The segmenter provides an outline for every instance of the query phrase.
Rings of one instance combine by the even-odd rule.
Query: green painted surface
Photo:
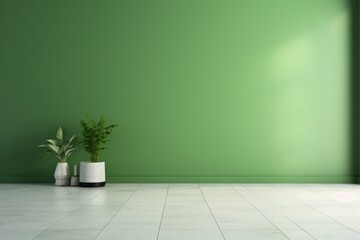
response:
[[[105,114],[111,123],[120,123],[120,129],[113,135],[109,150],[100,155],[100,159],[106,160],[108,180],[113,181],[204,182],[224,181],[307,182],[349,182],[351,174],[349,123],[350,45],[350,11],[347,2],[342,0],[253,0],[188,0],[180,1],[170,0],[72,1],[24,1],[2,0],[0,4],[0,107],[1,111],[0,162],[0,182],[37,181],[51,181],[56,162],[35,146],[53,136],[60,123],[71,133],[79,133],[78,120],[86,114],[95,117]],[[71,165],[89,159],[85,153],[76,153],[70,161]]]
[[[360,184],[360,122],[360,77],[360,46],[359,42],[360,38],[360,3],[356,0],[351,1],[352,13],[352,24],[353,28],[352,33],[352,52],[353,56],[352,60],[353,74],[353,85],[352,83],[353,91],[353,111],[352,109],[354,123],[352,128],[354,135],[353,142],[352,140],[354,151],[353,164],[356,169],[355,171],[357,179],[355,181]]]

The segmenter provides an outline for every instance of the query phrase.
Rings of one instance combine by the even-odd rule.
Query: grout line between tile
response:
[[[168,183],[166,194],[164,204],[162,213],[160,221],[159,228],[157,233],[157,237],[156,239],[158,240],[159,236],[162,223],[162,221],[164,214],[167,201],[167,200],[169,189],[170,184]]]
[[[46,231],[59,222],[63,219],[69,215],[67,213],[66,215],[62,217],[55,222],[47,228],[41,231],[35,236],[32,239],[32,240],[39,236],[41,233]],[[100,191],[99,193],[89,199],[88,199],[78,206],[79,207],[72,211],[70,212],[72,212],[84,205],[88,202],[100,195],[103,194],[103,191]]]
[[[247,190],[252,194],[255,194],[252,190],[245,185],[242,184],[241,186]],[[233,187],[232,186],[232,188],[233,188]],[[237,192],[238,192],[238,191],[237,190]]]
[[[235,191],[246,201],[251,205],[263,216],[282,234],[283,234],[287,239],[292,240],[285,234],[266,216],[252,203],[245,197],[235,188],[231,185],[233,184],[229,184],[230,187]]]
[[[295,222],[288,217],[285,216],[286,220],[287,219],[298,227],[304,232],[308,235],[313,239],[316,240],[316,238],[314,237],[304,229]]]
[[[137,188],[130,196],[120,208],[107,223],[94,238],[93,240],[95,240],[104,230],[112,220],[126,204],[133,196],[139,189],[143,184],[140,184]]]
[[[360,234],[360,232],[357,231],[346,225],[330,216],[315,208],[301,200],[297,198],[286,192],[279,190],[280,191],[285,194],[298,201],[304,205],[321,214],[327,217],[341,225],[345,226],[345,227],[354,232],[358,234]]]
[[[197,184],[200,191],[202,195],[207,206],[208,207],[211,214],[221,234],[223,239],[225,240],[225,237],[215,217],[209,205],[203,192],[199,184]]]

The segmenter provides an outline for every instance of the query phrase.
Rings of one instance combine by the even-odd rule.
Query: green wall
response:
[[[355,144],[356,143],[358,144],[354,147],[357,149],[356,162],[356,166],[358,170],[357,177],[357,183],[360,183],[360,155],[359,151],[360,145],[359,147],[360,141],[360,129],[359,125],[360,117],[360,99],[359,95],[360,91],[360,56],[360,43],[359,45],[360,37],[360,5],[358,1],[354,0],[355,6],[355,14],[353,11],[353,19],[355,20],[355,24],[353,21],[354,30],[355,28],[355,34],[353,30],[353,34],[355,35],[355,43],[353,41],[353,47],[357,50],[355,54],[355,60],[353,66],[353,70],[355,70],[355,79],[353,79],[355,84],[353,84],[355,88],[358,92],[354,94],[356,96],[355,101],[356,99],[355,108],[356,120],[355,124],[356,134],[357,132]]]
[[[56,0],[1,0],[0,5],[0,127],[0,182],[51,182],[56,162],[35,146],[54,135],[60,123],[71,133],[79,133],[78,120],[86,114],[95,117],[106,115],[111,123],[120,123],[120,129],[113,137],[108,150],[99,156],[107,165],[107,174],[109,182],[319,182],[348,182],[352,180],[352,165],[350,150],[350,6],[343,0],[146,0],[90,1]],[[79,152],[70,159],[71,164],[89,159],[85,153]]]
[[[357,178],[357,183],[360,183],[360,153],[359,149],[360,139],[360,129],[359,125],[360,117],[360,99],[359,95],[360,89],[360,55],[360,48],[359,44],[360,38],[360,5],[358,0],[351,0],[352,17],[351,21],[352,25],[352,61],[352,105],[352,127],[351,125],[352,133],[352,155],[354,171]]]

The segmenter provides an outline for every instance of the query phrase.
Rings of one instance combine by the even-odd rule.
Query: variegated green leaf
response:
[[[47,139],[46,141],[51,144],[56,145],[58,144],[58,141],[54,139]]]
[[[48,147],[54,151],[55,153],[60,154],[60,152],[59,149],[60,151],[59,147],[54,145],[48,144]]]
[[[56,134],[57,138],[58,139],[62,141],[63,139],[63,130],[61,126],[60,126],[57,132],[57,136]]]
[[[65,136],[65,132],[63,128],[59,126],[59,128],[56,135],[56,139],[50,139],[46,140],[48,144],[44,144],[37,146],[40,147],[49,149],[45,152],[52,156],[61,162],[66,162],[68,158],[76,149],[75,147],[77,142],[77,139],[75,135],[72,136],[70,140],[67,141]]]

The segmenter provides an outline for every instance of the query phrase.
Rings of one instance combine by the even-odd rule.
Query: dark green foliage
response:
[[[82,128],[82,133],[83,137],[82,144],[86,152],[88,152],[91,156],[91,162],[97,162],[98,158],[99,152],[107,148],[102,146],[108,142],[109,142],[109,135],[117,129],[118,125],[114,124],[105,126],[106,122],[106,118],[101,116],[101,119],[97,122],[90,118],[86,117],[84,120],[80,120],[80,124]]]

